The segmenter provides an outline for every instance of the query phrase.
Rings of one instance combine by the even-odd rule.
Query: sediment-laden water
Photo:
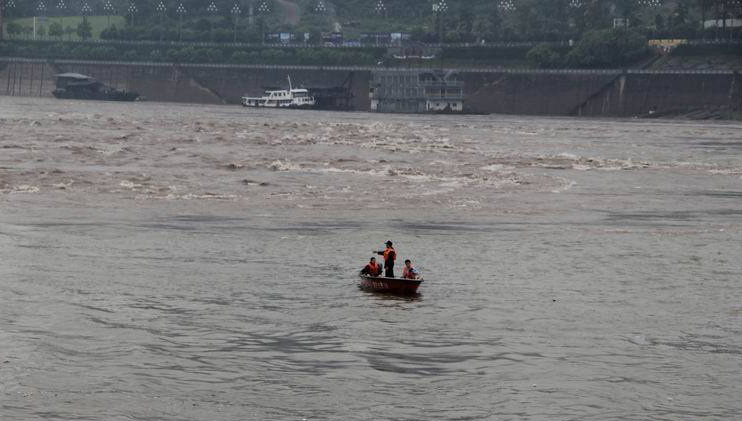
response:
[[[735,420],[742,411],[742,126],[738,123],[477,116],[398,116],[381,114],[259,111],[235,107],[140,103],[105,103],[0,97],[0,418],[4,420],[625,420]],[[356,272],[387,238],[395,242],[400,258],[411,258],[425,275],[420,298],[404,299],[367,294],[356,288]]]

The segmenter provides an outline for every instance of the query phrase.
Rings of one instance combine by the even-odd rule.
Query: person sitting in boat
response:
[[[420,275],[418,271],[412,266],[412,264],[411,260],[407,259],[406,261],[405,259],[405,266],[403,270],[402,278],[404,279],[408,279],[415,280],[420,279]]]
[[[393,246],[392,241],[386,241],[386,249],[382,251],[377,251],[376,253],[383,256],[385,269],[385,277],[390,278],[394,278],[394,263],[396,259],[396,252]]]
[[[361,274],[370,276],[377,277],[381,275],[382,271],[382,267],[376,261],[376,257],[371,257],[369,263],[361,270]]]

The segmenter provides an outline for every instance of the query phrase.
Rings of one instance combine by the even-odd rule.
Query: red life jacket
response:
[[[367,264],[366,268],[369,275],[373,276],[377,276],[381,274],[381,268],[376,262]]]
[[[413,267],[409,268],[409,269],[405,266],[403,270],[402,278],[405,279],[415,279],[418,277],[417,276]]]
[[[396,260],[396,252],[393,247],[386,247],[388,248],[384,251],[383,256],[385,262],[389,262],[391,258],[392,262]]]

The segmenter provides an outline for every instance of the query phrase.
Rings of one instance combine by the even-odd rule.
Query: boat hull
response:
[[[397,278],[373,277],[362,275],[360,275],[359,287],[365,291],[401,295],[413,295],[417,294],[418,289],[423,280],[412,280]]]
[[[313,104],[309,104],[297,105],[293,104],[287,105],[268,105],[253,103],[249,103],[243,102],[241,106],[248,108],[265,108],[288,109],[296,109],[307,110],[314,109],[316,106]]]
[[[110,92],[83,92],[85,91],[77,92],[57,89],[52,92],[54,98],[61,99],[99,100],[102,101],[120,101],[127,102],[139,100],[139,94],[135,92],[118,91]]]

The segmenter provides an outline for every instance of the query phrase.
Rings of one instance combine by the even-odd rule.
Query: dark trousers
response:
[[[394,278],[394,263],[393,261],[391,262],[386,262],[385,267],[385,277],[390,278]]]

